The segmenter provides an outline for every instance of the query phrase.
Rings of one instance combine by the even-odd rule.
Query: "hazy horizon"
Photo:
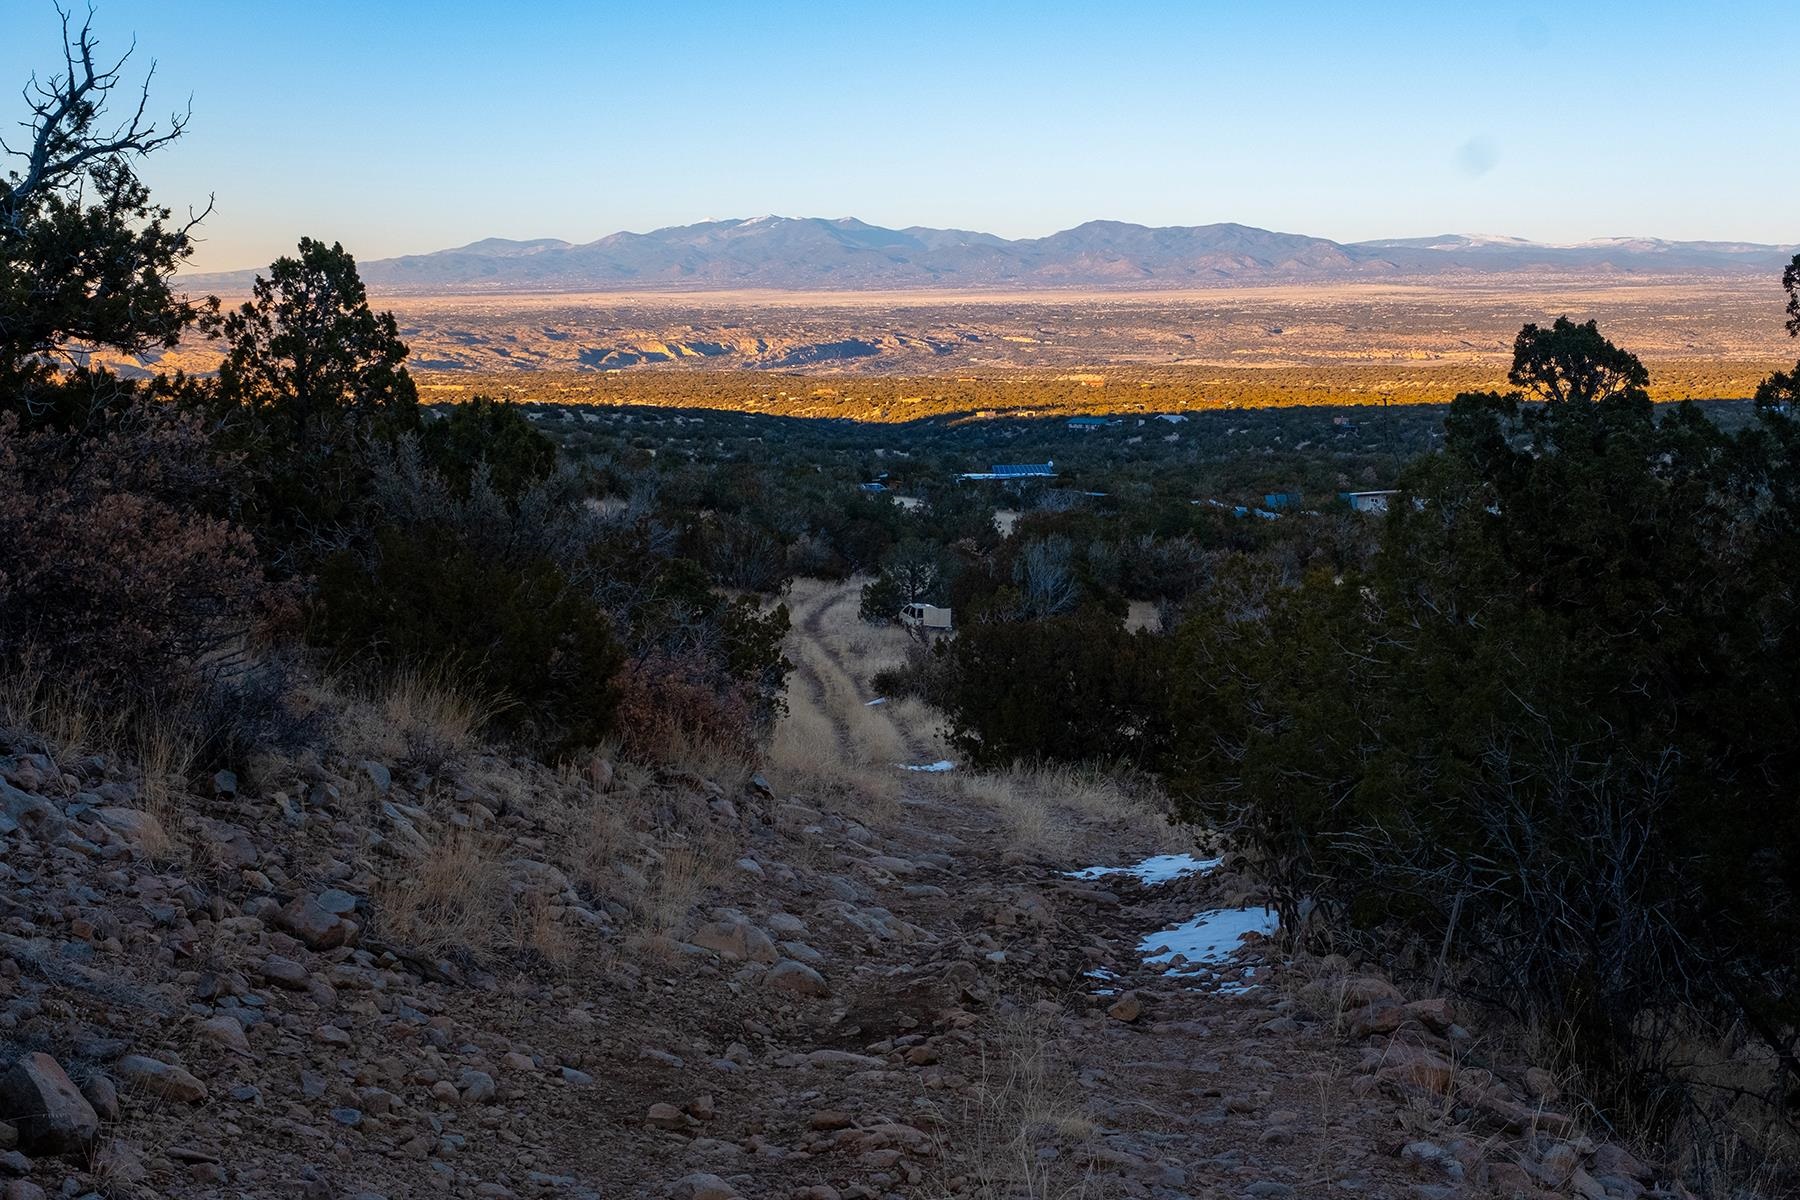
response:
[[[1479,4],[1454,13],[1417,3],[1372,12],[1325,4],[1293,4],[1278,16],[1221,4],[1123,4],[1099,23],[1084,6],[998,4],[977,10],[932,2],[885,14],[779,2],[746,14],[724,4],[619,5],[602,12],[518,6],[498,25],[487,5],[321,2],[301,11],[197,0],[175,7],[142,0],[104,0],[93,20],[108,52],[139,42],[130,80],[158,59],[152,112],[194,104],[189,135],[144,165],[155,195],[178,210],[218,197],[191,270],[208,273],[261,266],[305,235],[341,241],[362,260],[428,252],[493,237],[590,241],[607,234],[767,213],[851,215],[875,225],[974,229],[1011,238],[1040,237],[1096,218],[1170,227],[1231,222],[1349,242],[1455,233],[1561,243],[1619,236],[1789,244],[1798,240],[1786,198],[1800,191],[1783,80],[1800,13],[1775,2],[1735,6],[1729,21],[1676,4],[1594,4],[1577,13],[1517,4]],[[48,0],[0,0],[7,29],[0,70],[16,80],[60,65],[56,13]],[[0,112],[6,126],[25,114],[15,97]]]

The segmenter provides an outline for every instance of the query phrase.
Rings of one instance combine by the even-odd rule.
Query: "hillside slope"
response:
[[[1145,959],[1197,913],[1260,914],[1254,885],[1224,860],[1158,859],[1136,874],[1076,869],[1135,862],[1188,841],[1114,784],[1065,776],[905,772],[894,764],[940,753],[926,712],[868,704],[867,671],[896,650],[891,635],[859,625],[855,585],[798,585],[793,710],[770,751],[773,784],[605,763],[561,774],[465,746],[425,758],[380,734],[325,762],[269,764],[253,786],[228,777],[176,792],[119,763],[12,732],[0,737],[0,1164],[7,1200],[102,1192],[109,1197],[506,1197],[853,1200],[893,1197],[1452,1197],[1676,1197],[1628,1152],[1584,1138],[1548,1079],[1462,1027],[1443,999],[1415,1001],[1341,961],[1283,960],[1267,939],[1226,933],[1169,964]]]

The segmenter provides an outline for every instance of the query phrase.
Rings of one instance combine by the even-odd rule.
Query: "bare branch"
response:
[[[43,83],[34,73],[23,94],[33,117],[20,125],[30,132],[29,149],[19,150],[0,140],[0,150],[24,163],[21,169],[0,183],[0,229],[18,231],[32,202],[43,194],[75,188],[95,165],[124,157],[144,157],[184,134],[192,114],[191,98],[186,111],[172,113],[165,129],[147,117],[156,64],[152,62],[131,113],[104,133],[95,129],[136,48],[135,38],[123,55],[104,68],[95,62],[99,42],[92,30],[92,10],[77,31],[72,32],[71,11],[58,5],[63,31],[64,72]]]

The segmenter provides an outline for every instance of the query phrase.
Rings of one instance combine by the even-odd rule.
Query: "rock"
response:
[[[99,1117],[56,1060],[40,1051],[24,1055],[0,1076],[0,1108],[18,1131],[21,1144],[28,1150],[60,1154],[80,1153],[93,1143],[99,1131]]]
[[[668,1102],[658,1102],[651,1105],[646,1112],[645,1123],[656,1128],[675,1130],[686,1128],[688,1119],[678,1107]]]
[[[264,978],[269,982],[289,990],[304,991],[310,987],[311,975],[304,966],[297,962],[280,956],[271,955],[263,962],[261,970]]]
[[[767,925],[775,933],[785,937],[797,937],[808,933],[808,927],[802,919],[792,914],[784,912],[777,912],[768,917]]]
[[[1608,1143],[1597,1147],[1592,1156],[1592,1164],[1596,1175],[1625,1177],[1642,1183],[1651,1179],[1652,1173],[1649,1168],[1626,1150],[1616,1145]]]
[[[1577,1166],[1567,1187],[1585,1200],[1610,1200],[1606,1188],[1583,1169]]]
[[[882,1060],[870,1056],[848,1051],[829,1049],[819,1049],[804,1054],[804,1061],[808,1066],[819,1067],[846,1066],[866,1070],[880,1069],[884,1064]]]
[[[110,1190],[117,1188],[122,1189],[142,1182],[148,1173],[136,1146],[115,1138],[109,1141],[95,1154],[91,1169],[96,1176],[107,1181]]]
[[[132,1054],[119,1059],[115,1068],[120,1076],[128,1085],[160,1098],[181,1102],[195,1103],[206,1099],[208,1092],[204,1084],[183,1068],[143,1055]]]
[[[752,961],[770,964],[778,962],[780,957],[768,935],[745,920],[725,920],[702,926],[691,939],[693,944],[712,951],[731,961]]]
[[[1434,1032],[1441,1034],[1446,1033],[1455,1023],[1454,1011],[1449,1000],[1442,997],[1411,1002],[1404,1006],[1404,1012]]]
[[[764,798],[772,801],[777,798],[774,789],[762,774],[758,773],[752,775],[748,781],[748,785],[751,791]]]
[[[1465,1168],[1448,1150],[1432,1142],[1420,1140],[1406,1144],[1402,1149],[1400,1157],[1404,1161],[1414,1165],[1435,1170],[1452,1180],[1462,1180]]]
[[[1525,1070],[1523,1078],[1528,1093],[1533,1100],[1554,1101],[1560,1097],[1560,1090],[1550,1072],[1540,1067],[1532,1066]]]
[[[237,776],[231,770],[222,770],[213,775],[212,784],[214,792],[217,797],[228,799],[236,797],[239,786]]]
[[[81,1085],[81,1093],[102,1121],[116,1121],[122,1115],[117,1088],[107,1076],[95,1072]]]
[[[1403,1006],[1382,1000],[1358,1009],[1345,1016],[1346,1031],[1351,1038],[1358,1040],[1396,1032],[1407,1017],[1407,1011]]]
[[[229,1015],[221,1015],[202,1022],[198,1029],[199,1036],[236,1053],[248,1057],[253,1055],[242,1024],[235,1018]]]
[[[1382,1002],[1399,1005],[1404,1003],[1404,997],[1390,982],[1375,976],[1351,976],[1335,981],[1326,981],[1326,986],[1340,998],[1344,1008],[1363,1008]]]
[[[1556,1137],[1574,1136],[1578,1124],[1570,1117],[1547,1109],[1521,1104],[1508,1098],[1496,1089],[1482,1095],[1474,1101],[1477,1107],[1499,1121],[1511,1132],[1534,1131]]]
[[[361,770],[375,788],[379,795],[386,796],[391,787],[392,780],[389,768],[384,764],[371,760],[365,760],[360,764]]]
[[[612,764],[608,759],[597,755],[590,762],[587,770],[588,776],[597,791],[604,792],[609,790],[613,781],[615,772]]]
[[[104,825],[122,835],[143,853],[160,853],[172,843],[159,818],[146,811],[120,806],[103,806],[93,810],[93,816]]]
[[[810,997],[826,997],[830,995],[830,989],[824,978],[815,970],[801,963],[790,960],[783,960],[771,968],[762,979],[765,986],[796,995]]]
[[[331,949],[345,945],[352,927],[339,916],[329,910],[313,897],[298,897],[279,910],[274,923],[315,950]]]
[[[1536,1169],[1536,1174],[1545,1187],[1559,1189],[1569,1182],[1580,1165],[1580,1156],[1575,1147],[1567,1143],[1559,1143],[1550,1147],[1543,1153]]]
[[[1376,1055],[1377,1073],[1382,1079],[1415,1086],[1437,1095],[1447,1095],[1455,1083],[1455,1065],[1443,1055],[1427,1047],[1394,1044]]]
[[[1514,1163],[1501,1161],[1488,1164],[1489,1185],[1493,1192],[1500,1196],[1511,1196],[1529,1193],[1536,1190],[1536,1183],[1525,1169]]]
[[[668,1193],[673,1200],[739,1200],[739,1193],[728,1183],[716,1175],[705,1173],[696,1173],[684,1177],[670,1186]]]
[[[0,1192],[0,1200],[47,1200],[47,1194],[41,1187],[27,1179],[15,1179],[8,1182]]]
[[[7,818],[13,828],[23,828],[35,837],[49,841],[60,835],[68,824],[60,811],[47,800],[25,792],[0,779],[0,816]]]
[[[1135,1022],[1143,1014],[1143,1006],[1135,991],[1126,991],[1106,1010],[1111,1018],[1125,1023]]]
[[[464,1071],[459,1079],[458,1084],[461,1097],[466,1103],[484,1103],[493,1099],[497,1091],[496,1084],[491,1075],[479,1070],[471,1069]]]

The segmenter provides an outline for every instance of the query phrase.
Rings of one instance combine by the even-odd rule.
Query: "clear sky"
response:
[[[137,36],[142,64],[160,59],[154,98],[163,109],[194,98],[191,133],[145,168],[159,198],[180,208],[217,194],[196,269],[263,265],[304,234],[341,240],[362,259],[448,247],[488,236],[592,239],[610,232],[774,212],[1041,235],[1097,217],[1170,225],[1231,221],[1346,240],[1462,231],[1565,241],[1610,234],[1800,242],[1800,124],[1791,66],[1800,41],[1800,0],[1481,3],[1082,0],[925,2],[544,3],[531,0],[96,0],[96,28],[112,49]],[[51,0],[0,0],[0,84],[60,63]],[[0,121],[24,115],[11,86],[0,92]]]

